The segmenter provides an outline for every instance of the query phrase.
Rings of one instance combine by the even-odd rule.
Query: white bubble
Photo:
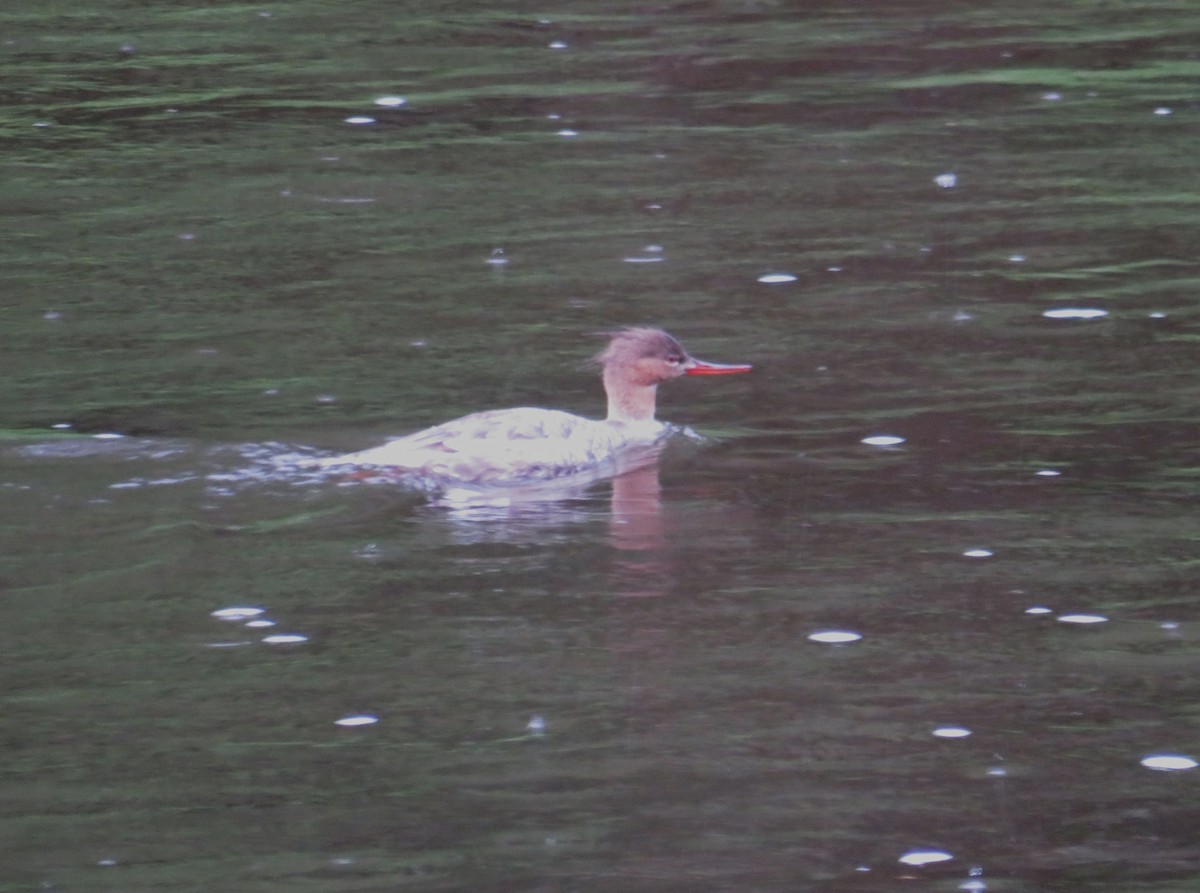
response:
[[[1042,615],[1052,613],[1052,609],[1044,606],[1033,606],[1026,609],[1024,613],[1031,615]]]
[[[233,621],[253,618],[265,613],[265,609],[257,607],[240,606],[232,607],[215,610],[211,614],[214,618]]]
[[[367,125],[376,123],[376,119],[372,117],[359,115],[361,116],[351,116],[344,119],[346,123],[353,125]]]
[[[630,256],[623,258],[623,262],[627,263],[638,264],[659,263],[662,262],[666,259],[660,255],[655,256]]]
[[[360,714],[358,715],[351,715],[335,720],[335,724],[344,727],[353,727],[369,725],[377,723],[379,720],[377,716],[366,714]]]
[[[560,50],[569,48],[566,42],[560,40],[556,40],[548,44],[548,48],[553,49]]]
[[[965,551],[962,553],[964,557],[979,558],[993,557],[994,553],[988,549],[978,548]]]
[[[407,99],[399,96],[383,96],[374,100],[374,104],[383,107],[393,108],[402,106],[407,104]]]
[[[986,771],[986,775],[992,777],[1007,777],[1008,773],[1007,769],[1003,767],[989,767]]]
[[[384,556],[384,550],[374,543],[370,543],[352,551],[351,554],[356,557],[364,560],[371,561],[378,560]]]
[[[1173,114],[1173,110],[1171,108],[1163,106],[1155,108],[1153,113],[1158,116],[1168,116]]]
[[[1053,477],[1061,476],[1061,471],[1050,469],[1043,469],[1036,472],[1036,476]]]
[[[564,138],[574,138],[578,136],[578,131],[571,129],[564,129],[557,131],[557,135]]]
[[[956,726],[947,726],[945,727],[939,727],[933,730],[932,734],[937,737],[944,738],[962,738],[969,737],[972,733],[968,728]]]
[[[1161,771],[1174,771],[1194,769],[1200,764],[1194,759],[1186,755],[1174,754],[1155,754],[1144,757],[1140,762],[1143,767]]]
[[[906,853],[897,860],[906,865],[919,866],[938,863],[954,859],[950,853],[944,851],[930,850],[915,850]]]
[[[1044,93],[1041,98],[1046,101],[1059,101],[1063,98],[1061,93],[1054,91],[1049,91],[1051,92]]]
[[[274,627],[277,622],[265,619],[261,619],[257,620],[251,620],[244,625],[249,628],[267,628]]]
[[[1091,319],[1100,318],[1108,315],[1108,311],[1096,308],[1057,308],[1044,311],[1042,315],[1047,318],[1056,319]]]
[[[894,446],[906,442],[904,437],[889,435],[875,435],[862,438],[861,443],[873,446]]]
[[[268,644],[296,644],[308,641],[308,637],[300,634],[275,634],[263,638],[262,642]]]
[[[861,640],[863,637],[860,633],[844,630],[827,630],[810,634],[806,637],[811,641],[829,644],[843,644]]]
[[[1019,254],[1013,254],[1008,257],[1009,262],[1016,263],[1024,263],[1027,259],[1025,255]]]
[[[533,715],[526,724],[526,729],[533,734],[538,735],[543,734],[546,729],[546,722],[544,717],[540,715]]]
[[[496,266],[500,266],[508,264],[509,260],[506,256],[503,248],[494,248],[490,255],[485,261],[485,263]]]
[[[798,279],[795,275],[788,273],[769,273],[758,276],[757,281],[761,283],[770,284],[790,283]]]
[[[93,439],[105,441],[112,440],[122,439],[125,435],[119,433],[107,432],[105,433],[100,433],[93,435]]]
[[[934,181],[939,187],[948,189],[956,186],[957,182],[957,176],[953,173],[943,173],[935,177]]]
[[[57,430],[69,429],[73,427],[71,423],[54,423],[51,427]]]
[[[1108,618],[1101,615],[1077,613],[1060,615],[1057,620],[1061,622],[1077,624],[1093,624],[1107,622]]]

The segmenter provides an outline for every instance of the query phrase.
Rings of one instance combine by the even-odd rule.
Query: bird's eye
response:
[[[666,361],[671,365],[680,365],[683,361],[683,356],[673,354],[666,357]]]

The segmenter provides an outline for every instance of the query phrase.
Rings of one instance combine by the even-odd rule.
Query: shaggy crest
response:
[[[677,340],[663,330],[645,327],[633,327],[622,330],[600,333],[612,339],[604,350],[593,358],[594,363],[605,366],[615,362],[627,362],[650,357],[666,358],[677,357],[681,362],[689,358],[687,352]]]

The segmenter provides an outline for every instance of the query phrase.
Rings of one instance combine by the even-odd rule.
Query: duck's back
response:
[[[590,420],[562,411],[526,407],[477,412],[387,443],[372,449],[327,460],[322,464],[368,466],[428,477],[478,484],[546,480],[574,474],[614,458],[626,447],[652,443],[666,435],[667,427],[659,422],[623,423]]]

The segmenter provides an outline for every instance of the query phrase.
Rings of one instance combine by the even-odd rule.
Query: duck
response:
[[[426,486],[464,485],[470,487],[509,486],[560,480],[606,467],[619,468],[627,455],[647,455],[680,429],[655,418],[658,385],[683,376],[710,376],[746,373],[754,368],[748,364],[717,364],[692,357],[674,337],[659,328],[631,327],[608,333],[608,344],[592,361],[599,366],[607,400],[607,416],[599,421],[556,409],[522,407],[475,412],[362,451],[321,459],[320,466],[351,470],[359,477],[374,476],[408,480]]]

